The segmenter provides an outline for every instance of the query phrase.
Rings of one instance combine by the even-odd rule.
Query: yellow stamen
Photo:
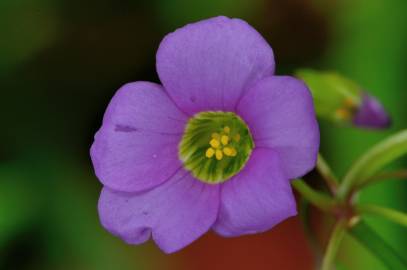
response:
[[[340,120],[346,120],[351,118],[351,114],[348,110],[341,108],[340,108],[336,110],[335,113],[336,118]]]
[[[220,145],[220,143],[218,139],[214,139],[210,140],[209,144],[214,148],[218,148]]]
[[[226,133],[230,133],[230,127],[229,126],[225,126],[224,129],[225,134]]]
[[[229,141],[229,137],[226,135],[222,135],[221,138],[221,142],[223,145],[227,145]]]
[[[232,156],[232,152],[233,152],[231,147],[224,147],[223,149],[223,153],[227,156]]]
[[[223,157],[223,152],[221,150],[217,149],[215,155],[215,156],[217,160],[221,160]]]
[[[238,154],[237,153],[236,149],[232,147],[231,150],[230,156],[234,157]]]
[[[240,134],[236,134],[234,137],[234,140],[237,142],[239,142],[241,137],[240,138]]]
[[[215,153],[215,150],[213,148],[209,148],[207,149],[205,154],[207,158],[212,158]]]

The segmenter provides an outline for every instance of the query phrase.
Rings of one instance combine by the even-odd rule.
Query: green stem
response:
[[[337,204],[336,201],[327,195],[323,193],[317,191],[313,189],[302,180],[301,179],[297,179],[292,182],[292,185],[297,192],[298,192],[306,199],[315,206],[320,209],[324,211],[330,211],[334,209]]]
[[[343,179],[338,191],[338,198],[342,200],[346,199],[352,191],[355,185],[365,184],[365,181],[374,174],[374,173],[385,165],[397,158],[403,155],[407,152],[407,130],[404,130],[386,139],[374,146],[359,158],[350,169]]]
[[[323,258],[321,270],[332,270],[333,264],[334,266],[334,261],[340,245],[344,237],[346,230],[346,221],[344,220],[340,220],[335,226],[328,244],[325,254]]]
[[[355,190],[358,190],[367,186],[384,180],[395,179],[402,180],[407,179],[407,170],[400,170],[398,171],[386,172],[374,175],[365,180],[364,182],[359,184],[354,187]]]
[[[322,252],[315,235],[312,230],[310,222],[311,217],[310,216],[310,204],[305,198],[301,197],[299,205],[299,215],[302,222],[304,226],[303,225],[304,234],[306,237],[310,245],[310,247],[313,251],[315,261],[321,261],[322,256]]]
[[[380,216],[399,224],[407,227],[407,214],[396,210],[383,207],[375,205],[356,205],[355,210],[356,208],[356,211],[362,214],[370,214]]]
[[[329,188],[333,195],[334,194],[335,194],[337,190],[338,184],[339,183],[337,179],[328,165],[320,153],[319,152],[317,161],[316,168]]]

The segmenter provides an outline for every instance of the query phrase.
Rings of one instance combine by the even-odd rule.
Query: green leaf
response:
[[[355,189],[360,189],[368,185],[374,184],[374,183],[392,179],[393,180],[406,180],[407,178],[407,170],[403,170],[389,171],[385,172],[381,172],[372,176],[367,179],[362,183],[355,186]]]
[[[375,205],[357,205],[356,207],[356,211],[362,214],[371,214],[375,215],[380,216],[394,222],[407,227],[407,214],[396,210],[387,208]]]
[[[371,228],[363,221],[361,221],[349,231],[352,236],[362,244],[375,256],[380,259],[387,268],[391,270],[403,270],[407,269],[407,263],[391,246],[386,243],[382,237],[381,237]]]
[[[365,185],[371,176],[388,164],[401,156],[405,155],[407,152],[407,130],[403,130],[396,134],[391,136],[374,146],[358,159],[349,170],[345,176],[339,188],[338,197],[342,199],[346,197],[355,185]]]

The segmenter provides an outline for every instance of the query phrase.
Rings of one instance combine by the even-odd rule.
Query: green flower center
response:
[[[231,112],[216,112],[208,111],[206,112],[201,112],[191,117],[186,126],[183,136],[179,145],[179,156],[183,163],[185,168],[191,172],[194,177],[204,182],[213,184],[222,183],[238,173],[245,165],[251,153],[254,146],[253,139],[246,123],[238,116]]]

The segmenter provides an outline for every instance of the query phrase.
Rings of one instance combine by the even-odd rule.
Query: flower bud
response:
[[[353,125],[362,128],[381,129],[388,128],[391,123],[390,118],[380,102],[374,97],[364,90],[355,82],[335,72],[319,71],[308,69],[301,69],[296,72],[296,76],[304,81],[308,86],[313,96],[315,108],[318,117],[323,118],[338,124]]]

